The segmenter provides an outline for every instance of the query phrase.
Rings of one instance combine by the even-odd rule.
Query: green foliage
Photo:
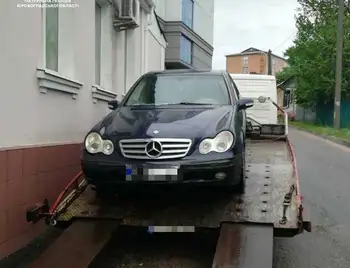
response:
[[[338,11],[337,0],[298,0],[301,7],[298,11],[296,17],[297,34],[294,40],[294,45],[286,50],[285,54],[289,67],[284,68],[277,76],[277,80],[284,80],[292,76],[296,76],[297,86],[295,95],[299,104],[305,107],[315,107],[316,103],[323,102],[332,101],[334,96],[337,31],[337,21]],[[347,7],[344,16],[344,36],[343,40],[344,44],[343,55],[343,80],[342,82],[343,94],[348,97],[350,96],[350,66],[346,68],[346,63],[350,63],[350,15]],[[348,6],[347,0],[345,5]]]

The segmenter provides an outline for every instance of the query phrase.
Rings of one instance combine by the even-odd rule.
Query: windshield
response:
[[[230,99],[227,87],[223,76],[215,75],[178,74],[174,75],[164,74],[152,74],[144,77],[137,85],[126,101],[124,106],[151,105],[170,105],[174,104],[185,105],[230,105]]]

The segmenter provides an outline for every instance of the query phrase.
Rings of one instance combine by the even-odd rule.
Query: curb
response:
[[[313,134],[314,135],[319,137],[333,142],[337,144],[345,146],[350,148],[350,141],[341,140],[341,139],[333,137],[326,135],[316,133],[312,131],[306,130],[302,128],[294,126],[289,126],[289,127],[302,131]]]

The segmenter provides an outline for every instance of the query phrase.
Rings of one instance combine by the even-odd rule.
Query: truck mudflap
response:
[[[75,219],[114,219],[121,225],[140,226],[154,228],[154,226],[191,226],[195,228],[218,228],[223,222],[230,223],[244,223],[271,224],[274,228],[274,236],[293,236],[305,230],[311,231],[311,225],[303,207],[293,148],[288,140],[248,140],[246,158],[246,174],[245,193],[241,195],[215,196],[210,197],[204,202],[200,200],[183,198],[174,202],[174,199],[159,202],[158,198],[150,197],[146,200],[116,198],[113,202],[106,202],[97,198],[94,190],[90,188],[81,173],[76,176],[64,190],[54,204],[50,208],[47,201],[27,212],[27,221],[34,222],[44,217],[47,224],[53,225],[64,222],[69,222]]]

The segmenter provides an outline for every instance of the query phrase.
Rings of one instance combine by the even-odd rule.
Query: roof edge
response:
[[[277,87],[282,87],[280,88],[285,89],[283,88],[284,84],[285,84],[294,78],[294,76],[290,76],[290,77],[286,79],[278,84],[277,83]]]
[[[254,51],[252,52],[239,53],[229,54],[225,55],[225,57],[231,57],[242,56],[258,54],[266,54],[269,52],[263,51]],[[286,58],[284,58],[280,56],[273,53],[270,54],[275,57],[276,57],[285,61],[286,61]]]
[[[160,19],[162,18],[160,18],[155,10],[154,8],[153,12],[155,16],[156,21],[159,29],[167,45],[168,42],[164,32],[160,24]]]

